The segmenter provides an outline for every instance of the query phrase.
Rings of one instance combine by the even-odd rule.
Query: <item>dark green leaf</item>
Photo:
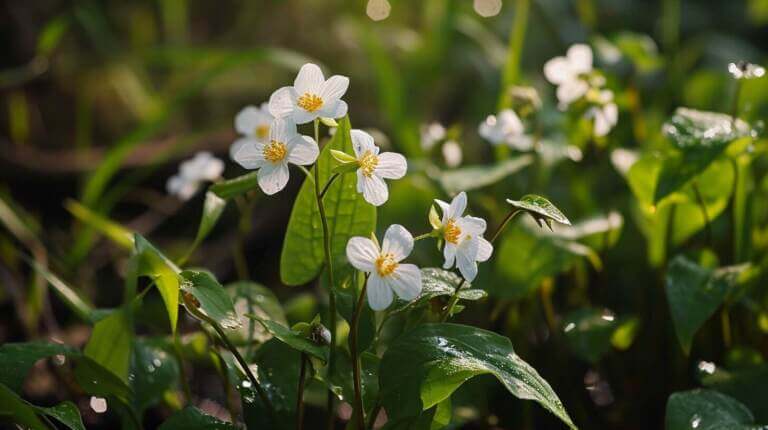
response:
[[[133,390],[135,394],[134,407],[140,413],[161,401],[165,392],[175,387],[179,380],[179,365],[175,357],[167,350],[160,346],[160,342],[153,342],[149,340],[137,340],[134,344],[131,367],[132,381]]]
[[[473,327],[454,324],[423,324],[398,338],[385,352],[380,369],[381,399],[390,419],[395,420],[406,417],[413,417],[446,399],[466,380],[481,374],[492,374],[516,397],[536,401],[571,427],[575,427],[562,404],[550,386],[534,369],[515,354],[509,339],[492,332]]]
[[[33,430],[48,430],[48,428],[37,415],[35,409],[22,399],[9,388],[0,383],[0,423],[15,424],[20,425]]]
[[[258,172],[251,172],[235,178],[210,185],[210,191],[222,199],[230,199],[258,188],[258,181],[257,176]]]
[[[272,336],[258,321],[244,316],[249,314],[257,316],[262,319],[269,319],[287,325],[285,313],[278,299],[270,289],[256,283],[244,281],[228,284],[225,288],[229,293],[236,311],[240,319],[241,327],[235,334],[235,341],[253,341],[261,343],[265,342]]]
[[[608,311],[590,308],[586,308],[572,312],[566,316],[563,322],[563,330],[567,343],[577,356],[591,363],[595,363],[611,348],[611,339],[614,332],[618,327],[618,322],[613,314]]]
[[[75,377],[78,383],[85,392],[92,395],[103,397],[113,397],[119,400],[126,405],[130,405],[133,393],[130,387],[111,371],[103,367],[98,363],[88,357],[84,356],[76,360],[75,371]]]
[[[725,369],[709,364],[712,368],[702,362],[699,366],[701,381],[703,385],[733,397],[748,406],[760,422],[768,422],[768,365],[760,365],[739,369]]]
[[[328,346],[318,344],[304,335],[293,330],[277,322],[271,320],[257,319],[274,337],[292,348],[310,355],[327,362],[329,353]]]
[[[239,328],[241,324],[230,297],[227,292],[209,272],[186,270],[180,273],[182,280],[182,288],[185,293],[188,293],[195,297],[199,303],[198,310],[203,312],[207,316],[215,321],[222,327],[229,329],[234,329]]]
[[[324,264],[323,231],[315,197],[315,187],[311,180],[305,180],[294,203],[283,245],[280,268],[281,278],[286,285],[299,285],[304,284],[317,277]],[[331,254],[334,261],[344,260],[346,243],[353,236],[368,236],[376,227],[376,208],[365,202],[361,194],[356,191],[356,175],[348,174],[341,176],[331,185],[324,198],[329,231],[331,239]],[[339,126],[331,141],[323,148],[315,167],[319,166],[319,185],[324,185],[330,177],[334,162],[329,150],[334,149],[349,153],[353,152],[350,135],[350,123],[347,117],[339,121]]]
[[[68,428],[72,430],[85,430],[79,410],[75,404],[69,401],[66,401],[51,407],[36,407],[37,410],[46,415],[54,418],[63,424]]]
[[[364,409],[368,412],[372,409],[376,402],[379,391],[379,383],[378,374],[380,362],[379,357],[370,352],[364,352],[360,354],[361,368],[361,387]],[[342,350],[337,354],[336,370],[335,374],[331,379],[336,386],[341,387],[341,395],[346,399],[354,399],[355,394],[352,377],[352,367],[350,357],[346,351]]]
[[[527,154],[499,162],[498,164],[486,166],[474,166],[464,167],[449,171],[441,172],[438,177],[439,182],[447,194],[452,195],[456,194],[462,191],[470,191],[494,184],[511,175],[519,171],[533,163],[533,157]]]
[[[508,203],[517,208],[525,211],[530,215],[542,226],[545,222],[551,227],[551,220],[567,225],[571,225],[571,222],[563,215],[561,211],[545,198],[537,195],[525,195],[518,201],[507,199]]]
[[[248,428],[274,428],[285,429],[290,428],[296,422],[294,418],[301,359],[301,353],[277,339],[272,339],[267,342],[256,351],[254,360],[258,367],[258,378],[265,390],[274,407],[279,421],[278,425],[271,423],[269,416],[259,397],[251,386],[250,382],[246,380],[241,383],[239,387],[242,396],[245,419]]]
[[[230,423],[225,422],[206,414],[193,406],[189,406],[184,409],[174,414],[159,427],[158,430],[234,430],[237,428]]]
[[[29,371],[35,363],[39,360],[59,354],[70,355],[79,355],[79,351],[69,346],[55,343],[39,342],[29,342],[27,343],[6,343],[0,347],[0,383],[5,385],[12,390],[16,392],[20,392],[24,381]]]
[[[687,354],[690,350],[694,335],[703,324],[716,310],[722,303],[730,289],[734,286],[738,272],[743,270],[744,266],[722,269],[715,271],[701,267],[683,256],[679,256],[672,260],[668,270],[666,284],[666,293],[671,315],[679,342]]]
[[[665,422],[665,430],[743,430],[756,429],[753,416],[747,407],[730,397],[711,390],[697,390],[675,393],[668,398]]]

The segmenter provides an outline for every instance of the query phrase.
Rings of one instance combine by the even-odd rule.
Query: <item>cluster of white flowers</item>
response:
[[[442,156],[447,167],[453,168],[458,166],[462,163],[463,155],[462,148],[458,142],[452,139],[447,139],[448,134],[444,126],[438,122],[432,122],[427,124],[423,124],[420,129],[421,146],[424,151],[429,151],[437,145],[442,142],[440,149]]]
[[[565,110],[572,104],[580,100],[584,100],[590,105],[585,114],[585,116],[594,120],[593,132],[597,136],[606,136],[618,121],[618,108],[613,99],[613,92],[604,88],[605,79],[593,70],[593,54],[591,48],[584,44],[574,44],[568,50],[566,56],[555,57],[547,62],[544,67],[544,74],[548,81],[557,86],[556,94],[558,99],[560,109]]]
[[[166,188],[169,194],[176,196],[182,200],[187,200],[193,196],[198,190],[203,182],[210,181],[214,181],[219,179],[224,169],[224,165],[223,161],[215,157],[210,152],[199,152],[192,158],[183,162],[180,164],[179,173],[170,177],[166,184]]]
[[[521,151],[528,151],[532,149],[533,143],[531,137],[526,135],[524,125],[516,113],[511,109],[504,109],[496,115],[488,115],[485,120],[479,125],[478,130],[479,135],[490,142],[494,145],[506,145],[514,149]]]

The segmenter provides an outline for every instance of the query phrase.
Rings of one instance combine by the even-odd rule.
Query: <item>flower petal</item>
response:
[[[259,185],[263,192],[268,195],[272,195],[282,190],[286,185],[289,179],[289,171],[287,165],[283,162],[276,164],[267,162],[259,169],[257,177]]]
[[[399,297],[404,300],[409,301],[416,299],[422,291],[422,277],[419,268],[413,264],[400,264],[390,276],[383,278],[384,280]]]
[[[578,79],[567,81],[558,86],[556,93],[559,102],[563,104],[569,104],[585,95],[589,89],[589,85],[585,81]]]
[[[317,95],[320,95],[321,88],[325,81],[325,79],[321,69],[316,65],[312,63],[306,63],[301,68],[294,82],[294,89],[298,95],[302,95],[306,93]]]
[[[562,56],[558,56],[549,60],[544,66],[544,74],[548,81],[553,84],[558,85],[566,81],[573,79],[574,75],[570,67],[568,59]]]
[[[367,176],[363,174],[361,169],[357,169],[358,187],[362,188],[362,193],[365,200],[369,203],[375,206],[380,206],[388,200],[388,189],[386,184],[383,179],[374,174],[371,176]]]
[[[491,256],[493,252],[493,245],[489,241],[482,237],[478,237],[478,249],[476,257],[476,261],[481,262],[487,261]]]
[[[268,161],[264,159],[263,153],[264,149],[264,144],[253,140],[247,140],[238,150],[233,157],[235,162],[236,162],[246,169],[258,169],[268,164]]]
[[[456,264],[463,277],[469,282],[473,281],[477,274],[478,270],[476,262],[477,258],[479,241],[475,238],[471,238],[463,241],[459,246],[456,255]]]
[[[230,159],[235,160],[235,156],[240,149],[246,144],[250,142],[251,143],[256,143],[255,139],[248,137],[238,139],[230,145],[229,152]]]
[[[307,136],[297,135],[288,143],[288,150],[287,161],[297,165],[308,165],[312,164],[317,160],[319,153],[319,148],[313,139]]]
[[[378,155],[378,164],[375,169],[375,173],[383,178],[390,179],[399,179],[406,175],[407,169],[407,162],[405,157],[400,154],[392,152],[386,152]]]
[[[275,118],[272,122],[270,126],[269,140],[286,143],[288,142],[298,135],[297,131],[297,127],[290,117],[285,118]]]
[[[348,108],[347,103],[342,100],[331,100],[324,104],[324,106],[317,112],[318,116],[322,117],[331,118],[339,118],[343,117],[347,114]]]
[[[386,230],[382,245],[382,253],[385,254],[391,253],[394,259],[398,262],[404,259],[412,252],[414,244],[414,240],[411,233],[401,225],[397,224],[393,224]]]
[[[332,76],[321,85],[320,96],[324,101],[326,103],[334,102],[340,99],[346,92],[350,82],[348,77],[339,75]]]
[[[468,234],[475,236],[480,236],[486,231],[487,225],[486,221],[481,218],[470,216],[466,216],[459,219],[460,226],[462,231]]]
[[[380,253],[378,248],[372,240],[367,238],[357,236],[349,239],[346,248],[346,256],[350,263],[355,269],[366,272],[371,272],[375,271],[375,261],[379,256]]]
[[[449,209],[449,204],[446,202],[439,199],[434,199],[435,202],[441,210],[442,216],[441,224],[445,224],[447,222]]]
[[[384,310],[392,303],[393,297],[392,290],[376,272],[373,272],[370,276],[367,282],[367,296],[370,307],[375,311]]]
[[[448,242],[446,242],[444,246],[443,253],[445,261],[443,267],[445,269],[449,269],[454,266],[457,250],[456,245]]]
[[[260,110],[254,106],[247,106],[238,113],[235,118],[235,128],[239,134],[247,136],[253,136],[254,132],[260,121]]]
[[[353,149],[357,158],[359,158],[368,151],[379,153],[375,150],[377,149],[373,137],[369,134],[361,130],[357,129],[352,129],[350,132]]]
[[[269,113],[276,118],[283,118],[291,115],[295,109],[297,96],[293,88],[287,86],[279,89],[272,93],[269,100]]]
[[[571,71],[576,74],[581,74],[590,72],[592,70],[593,56],[591,48],[585,44],[574,44],[567,50],[567,56]]]
[[[457,195],[452,200],[448,209],[448,218],[458,220],[463,214],[466,209],[467,203],[467,198],[466,193],[462,191]]]
[[[319,111],[313,112],[309,112],[302,109],[295,109],[290,117],[293,122],[297,124],[305,124],[311,122],[315,119],[319,117]]]

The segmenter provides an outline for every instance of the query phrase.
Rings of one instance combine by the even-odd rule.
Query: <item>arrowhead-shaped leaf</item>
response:
[[[571,225],[571,223],[560,210],[547,199],[541,196],[531,194],[522,197],[519,201],[507,199],[508,203],[517,208],[525,211],[535,219],[541,226],[544,221],[551,227],[551,221],[553,220],[559,223],[567,225]]]

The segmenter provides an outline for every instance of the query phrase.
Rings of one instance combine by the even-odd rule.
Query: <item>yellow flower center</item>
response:
[[[269,144],[265,145],[263,151],[263,155],[265,159],[273,163],[277,163],[283,160],[286,156],[287,152],[286,145],[283,143],[278,141],[272,140]]]
[[[365,152],[359,160],[359,164],[362,171],[363,175],[367,177],[371,177],[376,167],[378,166],[379,162],[378,156],[369,150]]]
[[[258,125],[255,129],[255,134],[257,138],[262,139],[268,137],[270,129],[269,125],[261,124],[263,125]]]
[[[444,239],[448,242],[454,244],[458,244],[459,239],[461,235],[461,230],[453,219],[449,219],[446,223],[444,230]]]
[[[398,266],[398,263],[394,259],[393,253],[386,253],[388,254],[383,254],[378,257],[375,262],[376,269],[381,278],[392,274]]]
[[[309,112],[314,112],[322,107],[324,102],[322,98],[314,94],[306,93],[298,97],[297,103],[299,107]]]

